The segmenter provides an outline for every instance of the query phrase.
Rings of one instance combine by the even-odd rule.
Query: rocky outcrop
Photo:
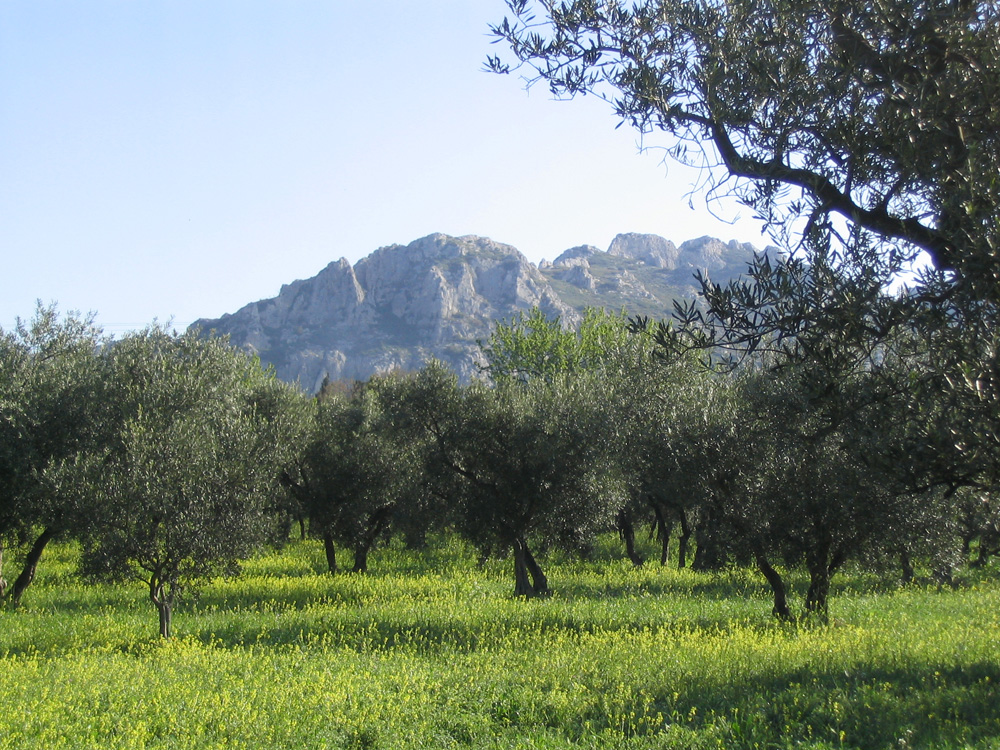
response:
[[[591,246],[583,246],[567,250],[553,262],[540,264],[539,268],[562,298],[579,310],[587,306],[600,306],[617,310],[624,308],[631,314],[663,317],[670,314],[675,300],[695,297],[700,290],[695,277],[697,272],[717,283],[724,283],[745,272],[756,251],[751,245],[734,241],[727,244],[710,236],[688,241],[678,246],[663,237],[649,234],[629,233],[616,235],[605,253]]]
[[[634,315],[669,316],[674,299],[695,295],[694,272],[700,271],[720,284],[745,271],[756,250],[750,245],[704,237],[677,245],[659,236],[644,234],[621,234],[614,239],[607,252],[588,245],[571,248],[552,261],[533,266],[516,248],[483,237],[434,234],[411,243],[380,248],[352,266],[345,258],[330,264],[314,277],[284,285],[276,297],[251,303],[234,313],[192,324],[200,329],[228,335],[234,344],[255,352],[284,379],[299,382],[306,391],[317,391],[325,376],[335,380],[364,379],[396,369],[415,370],[432,357],[447,363],[466,381],[479,373],[479,341],[488,337],[495,322],[536,306],[572,326],[588,305],[627,311]]]
[[[229,336],[232,343],[258,353],[262,360],[274,366],[280,378],[299,382],[305,390],[316,390],[324,379],[363,379],[395,369],[417,369],[432,357],[448,363],[466,380],[478,372],[478,340],[488,337],[494,321],[537,306],[550,315],[574,322],[578,312],[562,302],[541,273],[516,248],[479,237],[451,237],[437,233],[409,244],[380,248],[352,267],[345,259],[330,264],[315,277],[284,285],[276,298],[255,302],[217,320],[201,319],[192,325]]]
[[[632,259],[651,267],[672,270],[676,269],[679,251],[674,243],[657,235],[632,233],[618,234],[613,240],[607,251],[609,255]]]

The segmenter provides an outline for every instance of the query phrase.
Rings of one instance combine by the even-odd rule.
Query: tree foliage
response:
[[[527,70],[528,82],[545,80],[558,97],[592,93],[609,101],[621,119],[645,134],[666,133],[677,157],[705,167],[709,195],[732,192],[766,222],[764,227],[795,250],[791,262],[755,264],[748,278],[720,288],[704,280],[705,305],[678,310],[684,326],[703,335],[700,345],[728,347],[749,354],[761,346],[817,364],[827,354],[840,356],[845,339],[855,338],[855,350],[878,346],[881,340],[913,335],[926,355],[910,416],[931,412],[938,418],[910,452],[946,455],[937,481],[993,483],[1000,461],[994,426],[1000,416],[1000,368],[996,333],[1000,326],[1000,135],[1000,10],[988,0],[896,0],[819,2],[795,0],[649,0],[629,5],[611,0],[566,2],[511,0],[510,15],[492,30],[512,51],[513,63],[494,56],[488,63],[494,71]],[[922,257],[928,259],[905,293],[890,296],[885,290]]]
[[[46,307],[39,304],[31,321],[18,321],[13,331],[0,331],[0,598],[7,588],[2,575],[3,545],[33,539],[22,571],[7,594],[15,607],[31,580],[48,540],[67,529],[72,506],[78,498],[54,492],[48,477],[79,453],[97,447],[106,436],[108,402],[99,351],[105,342],[101,332],[93,323],[93,317],[70,313],[61,317],[54,305]]]
[[[317,401],[316,427],[304,452],[295,488],[304,504],[313,534],[324,539],[330,572],[337,572],[334,542],[348,546],[354,553],[354,572],[366,572],[369,552],[376,542],[390,531],[393,521],[400,517],[430,521],[433,514],[419,512],[416,507],[422,501],[418,494],[417,455],[418,441],[410,440],[398,430],[391,407],[393,392],[403,385],[391,376],[358,383],[350,394],[327,389]]]
[[[624,312],[616,314],[601,308],[587,308],[577,328],[569,327],[558,317],[550,318],[537,306],[526,312],[519,312],[510,320],[496,324],[488,340],[479,344],[485,361],[483,370],[495,382],[513,380],[524,382],[534,378],[550,381],[560,376],[587,371],[593,372],[601,370],[630,347],[627,316]]]
[[[622,501],[621,476],[612,459],[613,436],[608,434],[599,382],[584,373],[576,376],[555,375],[549,380],[534,378],[525,382],[504,379],[493,389],[479,382],[463,387],[438,365],[431,365],[416,377],[406,405],[409,419],[421,426],[428,438],[424,461],[428,491],[440,497],[449,509],[449,517],[456,528],[486,554],[514,551],[516,595],[533,596],[548,594],[548,582],[534,554],[540,545],[578,549],[587,544],[596,532],[609,528]]]
[[[662,130],[676,138],[676,154],[715,168],[712,190],[730,188],[772,226],[804,218],[814,224],[826,224],[833,213],[845,220],[855,238],[880,247],[889,266],[896,266],[916,248],[927,252],[938,270],[951,272],[977,296],[996,300],[995,272],[1000,244],[1000,224],[994,208],[1000,203],[1000,110],[1000,11],[987,0],[897,0],[818,2],[814,0],[652,0],[631,4],[614,1],[510,0],[511,15],[492,28],[495,37],[510,46],[516,68],[527,67],[529,80],[545,80],[556,95],[596,94],[610,101],[619,117],[643,133]],[[512,66],[497,55],[488,62],[496,72],[508,72]]]
[[[199,338],[195,332],[178,336],[155,326],[117,341],[107,352],[118,423],[112,443],[79,459],[71,476],[91,500],[86,525],[81,527],[85,570],[101,578],[140,580],[147,585],[150,599],[159,612],[161,636],[170,636],[172,611],[181,589],[209,576],[233,572],[238,561],[279,535],[283,519],[278,478],[296,443],[301,396],[261,369],[257,361],[229,347],[224,340]]]

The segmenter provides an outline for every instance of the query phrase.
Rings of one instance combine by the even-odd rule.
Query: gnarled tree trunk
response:
[[[653,528],[657,539],[660,543],[661,548],[660,561],[660,566],[665,566],[669,560],[669,545],[673,527],[673,521],[668,522],[663,509],[660,505],[652,500],[648,501],[653,510],[655,519]]]
[[[819,617],[821,621],[826,622],[828,618],[828,600],[831,576],[845,560],[845,555],[839,550],[831,551],[832,544],[828,542],[821,542],[807,557],[807,565],[810,576],[810,585],[806,598],[806,611]]]
[[[549,591],[546,576],[531,553],[526,542],[519,537],[513,544],[515,565],[515,595],[530,598],[547,595]]]
[[[370,548],[370,544],[366,544],[362,543],[355,546],[354,551],[354,563],[351,573],[367,573],[368,555]]]
[[[791,620],[791,615],[787,603],[786,592],[783,580],[777,570],[774,569],[761,549],[757,547],[752,550],[758,568],[764,576],[771,588],[773,596],[773,603],[772,614],[782,620]]]
[[[388,507],[384,507],[371,514],[367,529],[356,542],[354,548],[355,559],[352,573],[366,573],[369,553],[378,538],[388,526],[392,515],[392,510]]]
[[[635,546],[635,532],[631,517],[628,511],[623,509],[618,513],[617,522],[619,535],[625,545],[627,556],[635,567],[641,567],[644,563],[644,558],[637,553]]]
[[[157,610],[159,617],[159,633],[162,638],[167,639],[172,638],[172,608],[174,601],[174,590],[165,582],[161,582],[155,577],[150,580],[150,598]]]

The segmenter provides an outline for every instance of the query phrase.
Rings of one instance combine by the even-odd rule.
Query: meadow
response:
[[[628,748],[1000,748],[1000,590],[995,567],[963,577],[958,588],[898,587],[892,579],[851,571],[835,578],[829,625],[773,621],[769,595],[759,573],[737,569],[710,574],[648,566],[634,570],[609,539],[591,562],[551,557],[547,568],[554,595],[543,600],[515,600],[509,560],[477,567],[475,553],[455,540],[445,540],[418,554],[395,546],[374,553],[369,575],[325,575],[322,547],[304,541],[245,563],[241,577],[214,581],[176,608],[174,640],[156,638],[156,614],[141,585],[90,585],[77,579],[72,545],[52,548],[20,610],[0,612],[0,749],[43,748],[268,748]],[[799,605],[804,584],[792,575]]]

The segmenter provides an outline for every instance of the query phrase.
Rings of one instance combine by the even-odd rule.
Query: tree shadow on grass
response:
[[[822,673],[800,670],[766,678],[754,674],[726,685],[692,681],[682,687],[678,696],[665,695],[653,702],[661,713],[695,725],[720,724],[728,735],[727,747],[790,747],[825,741],[829,747],[874,748],[949,747],[996,747],[1000,737],[1000,667],[997,663],[977,662],[951,668],[867,669],[854,672]]]

